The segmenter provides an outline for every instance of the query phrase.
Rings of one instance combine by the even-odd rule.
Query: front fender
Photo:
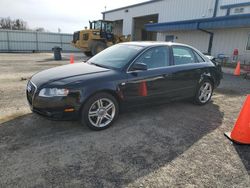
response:
[[[83,96],[81,98],[81,103],[83,103],[90,97],[99,92],[105,91],[109,91],[116,94],[118,97],[119,92],[119,88],[118,85],[112,82],[106,82],[108,83],[104,83],[100,84],[101,83],[93,84],[88,86],[83,89]]]

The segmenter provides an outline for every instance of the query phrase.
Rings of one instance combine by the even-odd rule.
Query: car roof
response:
[[[179,45],[183,46],[192,47],[190,46],[185,44],[179,43],[170,42],[158,41],[135,41],[131,42],[125,42],[120,44],[131,45],[133,45],[145,47],[155,46],[166,45],[166,46]]]
[[[195,48],[189,45],[181,43],[170,42],[158,41],[131,41],[133,42],[128,42],[120,43],[118,44],[131,45],[140,46],[144,48],[157,46],[161,46],[165,45],[168,46],[177,45],[185,47],[188,47],[194,50],[198,53],[204,58],[207,60],[208,60],[210,59],[201,52]]]

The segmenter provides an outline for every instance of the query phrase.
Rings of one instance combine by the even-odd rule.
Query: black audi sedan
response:
[[[219,84],[222,77],[221,67],[211,61],[198,50],[190,46],[176,43],[154,42],[129,42],[115,45],[106,49],[90,59],[86,62],[66,65],[53,68],[40,72],[32,76],[27,85],[27,98],[32,111],[45,116],[55,119],[68,119],[79,118],[82,123],[95,130],[101,130],[107,128],[117,119],[119,112],[122,107],[130,107],[147,104],[154,104],[167,102],[173,100],[190,98],[197,104],[202,105],[206,104],[211,98],[213,91]]]

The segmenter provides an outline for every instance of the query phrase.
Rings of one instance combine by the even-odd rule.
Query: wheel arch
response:
[[[99,94],[100,93],[105,93],[109,94],[115,98],[116,99],[119,106],[120,108],[121,102],[121,98],[120,98],[118,93],[115,91],[111,89],[102,89],[98,90],[92,93],[86,97],[84,101],[83,101],[81,105],[78,113],[79,117],[81,116],[81,112],[85,104],[89,99],[95,95]]]
[[[215,85],[215,80],[211,74],[209,73],[205,73],[207,74],[202,74],[200,80],[199,79],[199,84],[205,80],[209,80],[212,84],[214,88]]]
[[[194,99],[193,98],[195,104],[202,105],[206,104],[210,99],[211,99],[214,88],[215,81],[214,81],[213,77],[209,74],[206,74],[202,75],[200,79],[198,84],[197,85],[195,94]],[[200,87],[206,82],[210,82],[212,86],[212,90],[211,93],[210,98],[206,101],[204,103],[199,101],[198,96],[199,98],[199,93]]]

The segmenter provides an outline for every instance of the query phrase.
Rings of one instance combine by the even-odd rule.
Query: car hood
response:
[[[77,64],[73,64],[65,65],[57,67],[42,71],[32,76],[31,81],[38,87],[42,86],[42,85],[61,80],[61,79],[65,79],[73,77],[81,76],[83,75],[96,74],[104,72],[110,71],[110,69],[108,69],[85,63],[75,63]]]

